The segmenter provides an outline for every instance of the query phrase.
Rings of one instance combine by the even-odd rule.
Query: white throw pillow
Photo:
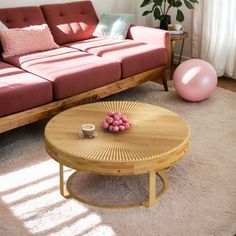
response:
[[[8,29],[5,24],[3,24],[0,20],[0,30],[3,30]]]
[[[95,36],[99,38],[105,38],[109,39],[122,40],[126,38],[129,27],[133,22],[134,20],[134,15],[132,14],[102,14],[101,18],[93,34],[93,36]]]

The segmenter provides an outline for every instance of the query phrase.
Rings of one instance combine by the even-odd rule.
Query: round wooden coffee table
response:
[[[169,169],[173,164],[182,158],[189,148],[189,129],[187,123],[177,114],[166,109],[148,104],[142,103],[122,101],[114,101],[110,102],[101,102],[78,106],[60,113],[49,121],[45,129],[45,144],[48,154],[54,159],[59,162],[60,168],[60,192],[65,197],[73,197],[83,202],[93,205],[103,207],[131,207],[143,205],[148,207],[154,205],[157,198],[161,197],[167,189],[168,183],[164,175],[164,171]],[[127,206],[100,205],[99,203],[91,202],[74,194],[70,187],[74,174],[68,179],[66,187],[64,181],[63,167],[64,165],[79,171],[88,172],[103,175],[123,176],[128,175],[149,174],[149,198],[147,201]],[[104,131],[101,127],[102,122],[106,116],[108,111],[118,111],[126,115],[134,124],[132,128],[122,133],[111,133]],[[83,123],[90,123],[96,125],[96,137],[92,138],[81,138],[78,134]],[[158,194],[156,194],[156,175],[159,175],[163,183],[163,190]],[[65,193],[66,188],[70,194]]]

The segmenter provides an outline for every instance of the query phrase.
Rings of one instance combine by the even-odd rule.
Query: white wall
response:
[[[71,2],[76,0],[1,0],[0,3],[0,7],[3,8],[11,7],[22,6],[28,6],[32,5],[32,6],[44,4],[50,3],[67,2]]]
[[[148,26],[158,26],[160,22],[153,20],[155,19],[151,16],[142,17],[143,10],[139,7],[142,1],[143,0],[91,0],[95,6],[96,11],[99,17],[103,12],[111,12],[134,13],[135,15],[137,25],[138,24]],[[80,0],[0,0],[0,8],[14,7],[21,6],[38,5],[54,3],[69,2],[75,2]],[[185,21],[182,23],[184,28],[191,35],[187,40],[186,38],[183,54],[183,58],[191,58],[192,54],[192,49],[191,45],[192,39],[191,34],[192,36],[192,12],[184,7],[182,9],[184,13],[185,17]],[[169,12],[172,16],[172,22],[175,23],[175,9]],[[176,46],[176,54],[179,54],[180,50],[180,42],[178,42]]]
[[[76,2],[81,0],[0,0],[0,8],[4,8],[22,6],[34,6],[46,4],[56,3],[71,2]],[[115,5],[112,3],[116,1],[114,0],[92,0],[96,8],[98,15],[100,15],[100,13],[104,11],[112,11],[110,10],[114,8],[111,6]]]

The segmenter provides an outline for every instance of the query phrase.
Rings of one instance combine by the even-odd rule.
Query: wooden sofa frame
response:
[[[40,120],[54,115],[66,109],[79,105],[91,102],[108,96],[125,90],[139,85],[147,81],[153,80],[154,81],[159,77],[161,77],[162,81],[165,91],[168,91],[166,71],[170,65],[170,42],[167,46],[167,64],[163,66],[159,67],[153,69],[112,83],[77,95],[64,99],[56,101],[24,111],[2,117],[0,119],[0,133],[2,133]]]

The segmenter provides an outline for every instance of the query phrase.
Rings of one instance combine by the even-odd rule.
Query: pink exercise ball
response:
[[[176,69],[173,76],[173,80],[176,91],[181,97],[189,101],[193,101],[194,102],[203,100],[209,97],[213,92],[217,84],[217,74],[213,66],[207,62],[203,60],[199,59],[190,59],[180,64]]]

